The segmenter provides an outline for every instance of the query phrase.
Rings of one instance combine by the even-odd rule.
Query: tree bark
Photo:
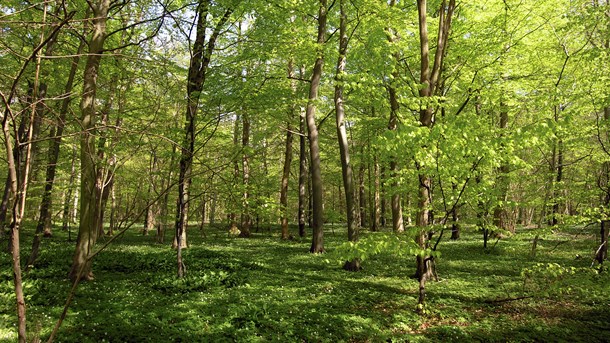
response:
[[[158,168],[158,161],[157,152],[155,146],[151,150],[151,159],[149,165],[149,173],[150,175],[148,181],[147,199],[150,201],[154,198],[154,202],[146,209],[145,217],[145,224],[143,230],[143,235],[148,235],[148,232],[154,230],[157,225],[157,218],[159,214],[159,208],[158,204],[157,195],[155,191],[155,187],[157,180]]]
[[[340,21],[339,32],[340,36],[339,41],[339,55],[336,68],[335,81],[335,89],[334,98],[336,118],[336,126],[340,155],[342,173],[343,185],[345,196],[346,212],[348,236],[348,241],[357,241],[358,237],[358,228],[355,219],[355,211],[353,173],[350,161],[349,147],[345,119],[344,96],[343,76],[347,60],[346,59],[348,40],[346,29],[347,23],[344,0],[340,0]]]
[[[318,91],[322,74],[324,61],[323,54],[323,47],[325,43],[327,18],[327,0],[319,0],[318,25],[318,35],[317,40],[318,56],[314,65],[310,86],[308,101],[306,111],[306,120],[308,129],[308,133],[310,153],[310,159],[312,194],[313,226],[312,244],[310,250],[311,253],[319,253],[324,252],[323,235],[323,188],[321,170],[318,130],[315,120],[316,107],[315,102],[318,96]]]
[[[106,23],[110,0],[98,0],[91,3],[93,31],[89,44],[89,52],[84,73],[83,84],[83,94],[80,106],[82,115],[81,120],[80,155],[81,166],[80,211],[79,232],[71,269],[69,275],[71,281],[75,282],[81,278],[86,280],[94,278],[88,257],[98,237],[99,219],[99,208],[104,180],[100,178],[100,174],[97,169],[98,165],[95,142],[95,136],[92,131],[95,127],[97,119],[96,106],[97,78],[106,35]]]
[[[288,227],[288,217],[287,213],[288,199],[288,188],[290,172],[290,166],[292,159],[292,134],[290,130],[290,126],[288,126],[288,130],[286,134],[286,138],[283,170],[281,183],[280,196],[281,224],[281,238],[285,240],[291,237]]]
[[[283,168],[280,191],[281,231],[281,238],[285,240],[291,238],[288,228],[288,217],[287,213],[288,199],[288,187],[293,153],[292,150],[292,145],[293,137],[291,125],[290,123],[296,112],[296,104],[292,103],[289,107],[289,117],[287,121],[284,160]],[[294,80],[294,69],[293,60],[291,59],[288,64],[288,76],[291,80],[291,85],[292,95],[296,97],[296,84]]]
[[[20,155],[19,153],[15,159],[13,153],[14,149],[10,131],[10,126],[8,118],[10,118],[10,103],[7,102],[3,120],[3,129],[9,175],[10,192],[9,199],[12,203],[12,217],[11,226],[10,243],[13,265],[13,280],[16,299],[18,339],[20,343],[26,343],[26,312],[25,299],[22,282],[20,256],[20,232],[22,219],[24,211],[27,183],[27,175],[29,159],[26,159],[25,168],[26,173],[19,175],[20,165],[19,167]],[[21,180],[17,179],[21,176]]]
[[[498,201],[498,205],[495,207],[493,215],[493,222],[495,227],[514,233],[514,227],[509,219],[509,215],[506,204],[508,197],[509,180],[508,175],[510,169],[507,162],[503,162],[498,169],[497,184],[498,184],[497,189],[499,190]],[[504,131],[508,128],[508,110],[503,101],[500,104],[501,109],[499,125],[499,129],[501,130],[501,135],[504,135]]]
[[[344,100],[343,74],[344,74],[347,61],[347,49],[348,45],[347,26],[347,17],[344,0],[340,0],[339,55],[337,62],[335,78],[335,91],[334,98],[336,118],[336,128],[339,147],[345,199],[348,236],[348,240],[354,242],[358,240],[359,232],[359,228],[355,220],[355,211],[353,173],[350,161],[349,146],[346,127]],[[360,260],[356,258],[350,261],[346,261],[343,268],[347,270],[354,271],[360,270]]]
[[[70,171],[70,175],[68,183],[68,187],[65,199],[63,206],[63,216],[62,230],[68,231],[70,226],[73,222],[72,213],[70,210],[71,209],[72,195],[75,181],[76,177],[76,169],[77,151],[75,146],[72,151],[71,167]]]
[[[419,95],[424,102],[437,93],[440,83],[443,59],[446,53],[446,48],[453,12],[455,8],[455,0],[442,1],[438,12],[439,23],[436,48],[433,65],[430,70],[430,57],[427,18],[427,0],[417,0],[420,46],[420,82],[422,86],[419,91]],[[432,178],[417,164],[419,171],[419,190],[418,213],[415,224],[420,228],[416,241],[422,250],[427,248],[429,235],[426,228],[431,222],[430,218]],[[421,255],[416,257],[417,266],[416,275],[420,284],[419,288],[418,311],[423,314],[425,307],[425,285],[427,280],[435,275],[433,256]],[[420,110],[420,125],[431,129],[434,124],[434,111],[430,104],[424,103]],[[421,149],[428,149],[425,145]]]
[[[281,182],[280,195],[281,226],[281,238],[285,240],[291,238],[288,228],[288,218],[287,214],[288,196],[288,188],[290,172],[290,167],[292,159],[292,134],[290,124],[288,121],[286,136],[285,147],[283,170]]]
[[[367,227],[366,203],[367,201],[366,197],[365,180],[365,166],[364,161],[361,161],[358,178],[359,184],[358,189],[359,187],[359,207],[360,227]],[[364,157],[364,147],[362,147],[361,153]]]
[[[298,194],[299,192],[298,201],[298,211],[297,215],[299,231],[299,237],[303,238],[306,234],[305,228],[306,224],[306,215],[305,210],[307,199],[307,179],[308,175],[306,151],[306,130],[305,113],[300,113],[299,120],[299,163]]]
[[[608,218],[604,218],[600,224],[600,246],[596,249],[595,259],[600,265],[608,258],[608,249],[610,229],[610,221]],[[603,207],[607,212],[610,207],[610,162],[604,162],[602,166],[602,172],[603,184],[600,185],[604,192]],[[607,123],[610,119],[610,107],[604,107],[604,121]],[[608,137],[608,132],[606,132],[606,142]]]
[[[6,222],[11,193],[11,184],[10,175],[8,175],[6,179],[4,191],[2,201],[0,204],[0,228],[4,229]],[[22,117],[19,124],[17,131],[17,136],[16,140],[19,142],[25,142],[27,139],[27,118]],[[18,161],[19,156],[23,155],[24,146],[16,145],[12,147],[13,160]],[[9,246],[11,244],[9,240]]]
[[[236,150],[240,148],[238,146],[239,136],[239,130],[240,116],[236,115],[234,123],[233,132],[233,146]],[[237,227],[236,217],[237,219],[236,209],[236,205],[234,201],[231,207],[231,211],[228,215],[230,228]],[[233,181],[236,186],[239,181],[239,177],[240,171],[238,159],[236,153],[233,163]]]
[[[374,190],[373,213],[373,221],[371,231],[379,231],[381,227],[381,211],[380,202],[381,192],[380,188],[381,184],[380,179],[380,167],[378,162],[377,155],[373,155],[374,181]]]
[[[242,131],[242,149],[243,153],[242,158],[242,164],[243,196],[243,200],[241,220],[241,230],[240,237],[246,238],[251,236],[251,220],[249,204],[250,162],[249,164],[250,126],[249,114],[244,114],[242,117],[243,122]]]
[[[400,193],[397,191],[398,185],[396,178],[398,170],[397,156],[390,156],[390,177],[394,179],[390,185],[393,190],[391,196],[390,203],[392,218],[392,228],[395,233],[399,233],[404,232],[404,227]],[[399,104],[396,86],[393,84],[387,85],[390,105],[390,116],[388,124],[388,130],[393,131],[397,130]],[[396,52],[393,53],[394,65],[394,69],[392,72],[392,79],[395,83],[399,78],[398,64],[400,59],[400,54]],[[396,42],[399,36],[395,33],[388,35],[388,40],[392,43]],[[393,8],[396,4],[396,0],[391,0],[389,4]]]

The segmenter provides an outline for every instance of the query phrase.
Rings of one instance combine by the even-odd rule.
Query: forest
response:
[[[0,342],[26,342],[482,342],[607,342],[610,338],[610,278],[607,259],[610,228],[610,0],[317,0],[3,0],[0,6],[0,117],[2,122],[0,175],[4,184],[0,208]]]

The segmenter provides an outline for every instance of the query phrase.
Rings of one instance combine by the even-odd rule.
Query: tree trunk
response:
[[[458,222],[459,218],[458,213],[458,208],[457,203],[453,208],[451,212],[452,224],[451,236],[451,240],[458,240],[460,237],[460,226]],[[456,183],[452,183],[452,188],[454,192],[457,191],[457,185]]]
[[[146,215],[145,226],[143,232],[144,235],[148,235],[148,232],[155,229],[157,226],[158,217],[160,212],[158,198],[155,189],[158,180],[159,164],[156,147],[152,147],[151,152],[151,158],[149,167],[150,175],[148,182],[147,200],[150,201],[154,198],[153,203],[149,205],[146,211]]]
[[[211,201],[209,215],[209,224],[211,228],[215,223],[216,207],[217,200],[217,196],[216,193],[212,193],[211,197]]]
[[[290,172],[290,167],[292,159],[292,134],[290,124],[288,123],[287,127],[283,170],[281,183],[280,196],[281,225],[281,238],[285,240],[291,238],[288,228],[287,201],[288,197],[288,188]]]
[[[12,213],[10,243],[13,265],[13,280],[15,292],[18,322],[17,321],[18,339],[20,343],[26,343],[26,310],[21,273],[20,252],[20,232],[25,203],[28,175],[29,155],[26,159],[25,164],[25,172],[19,176],[19,171],[23,169],[19,165],[21,159],[20,153],[15,159],[13,153],[14,149],[11,136],[9,120],[10,116],[10,103],[7,101],[3,121],[3,129],[7,161],[8,162],[10,191],[9,199],[12,200]]]
[[[104,181],[97,169],[98,165],[95,142],[95,134],[91,131],[96,125],[97,115],[95,106],[97,86],[97,79],[106,33],[106,21],[110,0],[99,0],[91,3],[93,31],[89,44],[89,51],[83,79],[83,94],[80,106],[82,115],[81,119],[80,158],[81,163],[80,210],[79,232],[71,269],[69,275],[72,283],[82,278],[88,280],[93,278],[90,261],[88,257],[98,237],[99,219],[99,209]]]
[[[299,120],[299,171],[298,188],[299,192],[298,201],[298,211],[297,215],[299,231],[299,237],[303,238],[306,234],[305,228],[306,224],[306,215],[305,210],[307,198],[307,180],[308,174],[306,152],[306,132],[305,113],[300,113]]]
[[[553,198],[553,204],[551,218],[551,226],[556,226],[558,223],[558,219],[560,206],[559,201],[557,197],[556,187],[561,184],[563,177],[563,158],[564,154],[563,147],[564,147],[563,142],[560,138],[557,142],[557,158],[555,172],[556,172],[555,177],[555,182]]]
[[[373,221],[371,231],[379,231],[381,227],[381,209],[380,204],[381,192],[380,188],[381,184],[380,175],[380,167],[377,159],[377,155],[373,155],[374,181],[374,190],[373,213]]]
[[[380,218],[380,223],[381,227],[385,228],[386,226],[386,207],[387,209],[386,202],[386,196],[387,198],[386,188],[385,184],[386,180],[385,166],[381,166],[380,171],[380,185],[381,189]]]
[[[345,197],[347,224],[348,236],[348,240],[353,242],[357,241],[359,232],[358,227],[355,221],[355,207],[354,196],[353,173],[350,161],[349,144],[347,134],[345,118],[344,97],[343,75],[345,71],[348,41],[347,30],[347,17],[345,9],[345,0],[340,0],[339,55],[336,68],[335,81],[335,91],[334,98],[336,118],[336,127],[341,161],[342,175]],[[358,258],[345,262],[344,269],[352,271],[360,270],[360,262]]]
[[[233,130],[233,146],[236,150],[238,149],[239,133],[239,125],[240,119],[239,115],[236,115]],[[233,181],[236,186],[239,181],[239,176],[240,172],[238,159],[236,154],[233,163]],[[228,216],[229,222],[230,227],[232,228],[237,225],[236,220],[237,216],[236,211],[236,205],[234,202],[231,207],[231,211]]]
[[[358,178],[359,184],[359,207],[360,227],[367,227],[366,203],[365,175],[365,165],[363,161],[362,161],[359,168],[359,174]],[[364,147],[362,147],[362,156],[364,156]]]
[[[109,228],[107,233],[105,234],[108,236],[113,236],[116,228],[117,214],[117,200],[115,188],[115,183],[113,183],[110,187],[110,209]]]
[[[509,181],[508,174],[510,170],[509,166],[507,162],[503,162],[498,169],[497,188],[499,190],[498,203],[494,210],[493,219],[494,226],[502,230],[506,230],[510,232],[514,233],[514,227],[511,223],[506,205],[508,198],[508,193]],[[503,101],[500,105],[501,109],[499,127],[501,131],[501,135],[503,135],[508,126],[508,111]]]
[[[68,183],[68,187],[65,199],[63,206],[63,216],[62,230],[67,231],[72,223],[73,223],[72,218],[71,206],[72,196],[76,175],[76,169],[77,151],[75,146],[72,151],[70,175]]]
[[[422,86],[419,91],[419,96],[424,99],[434,96],[437,92],[440,83],[443,59],[445,55],[452,15],[455,8],[455,0],[442,1],[438,12],[439,22],[436,49],[432,69],[430,69],[430,57],[427,18],[427,0],[417,0],[420,46],[420,82]],[[426,228],[431,222],[431,215],[430,210],[432,195],[431,191],[432,185],[432,177],[417,164],[419,171],[419,206],[416,224],[420,229],[416,241],[422,250],[428,248],[429,233]],[[418,311],[423,314],[425,308],[425,284],[427,280],[436,275],[434,265],[434,257],[423,254],[416,258],[417,266],[416,275],[420,284],[419,288]],[[420,110],[420,125],[431,129],[434,124],[434,110],[428,105],[424,105]],[[422,145],[421,149],[428,149]]]
[[[310,153],[310,162],[312,193],[313,227],[312,244],[310,250],[311,253],[319,253],[324,252],[323,237],[323,188],[321,172],[318,130],[315,120],[316,105],[315,105],[318,95],[318,91],[322,74],[324,61],[323,54],[323,47],[325,42],[327,17],[327,0],[319,0],[318,27],[318,33],[317,42],[319,51],[314,67],[311,80],[308,101],[306,111],[306,120],[308,129],[308,133]]]
[[[600,224],[600,246],[596,249],[595,258],[598,263],[601,264],[608,258],[608,241],[610,230],[610,220],[604,217]],[[607,212],[610,205],[610,162],[604,162],[602,166],[602,181],[600,185],[605,194],[603,200],[603,207]],[[610,107],[604,107],[604,121],[607,123],[610,119]],[[606,141],[608,141],[608,132],[606,132]]]
[[[160,208],[160,212],[161,220],[157,222],[157,228],[156,239],[157,243],[162,244],[164,243],[165,234],[167,223],[167,219],[169,212],[169,192],[166,192],[162,198],[162,202]],[[166,187],[164,189],[168,187],[171,183],[172,175],[173,174],[171,168],[169,174],[168,172]],[[173,157],[172,159],[172,163],[170,163],[170,168],[173,167]]]
[[[250,237],[251,220],[249,204],[249,191],[250,175],[249,152],[250,130],[250,122],[249,115],[245,114],[242,117],[243,121],[242,134],[242,149],[243,153],[242,158],[242,166],[243,174],[242,172],[243,186],[243,202],[241,220],[241,231],[240,236],[245,238]]]
[[[10,200],[11,193],[10,192],[11,188],[11,184],[10,175],[8,175],[6,179],[4,191],[2,201],[0,204],[0,228],[4,229],[6,223],[6,219]],[[20,121],[17,131],[18,142],[24,142],[28,139],[26,138],[27,132],[27,121],[24,115]],[[24,146],[16,145],[12,147],[13,160],[18,161],[19,156],[23,155]],[[9,239],[9,246],[11,244]]]
[[[399,233],[404,232],[404,227],[401,203],[401,197],[399,192],[397,191],[398,185],[396,178],[398,170],[397,156],[390,156],[390,177],[392,178],[392,182],[390,185],[392,191],[390,203],[392,218],[392,228],[395,233]],[[392,54],[394,61],[394,69],[392,72],[392,81],[387,87],[390,105],[390,115],[388,125],[388,130],[394,131],[397,130],[399,105],[396,85],[392,83],[397,81],[399,77],[398,65],[400,60],[400,56],[399,52],[395,52]],[[390,43],[398,42],[399,38],[397,31],[394,29],[389,29],[388,39]],[[393,8],[396,4],[396,0],[392,0],[388,3]]]
[[[287,213],[288,197],[288,188],[292,158],[292,145],[293,137],[291,125],[290,123],[296,112],[296,104],[290,104],[287,123],[284,159],[283,171],[282,175],[280,192],[281,230],[281,238],[285,240],[291,238],[288,228],[288,217]],[[288,76],[291,80],[291,89],[294,97],[296,95],[296,84],[294,80],[294,69],[293,60],[291,59],[288,65]]]
[[[205,235],[204,231],[205,227],[205,222],[207,213],[207,208],[208,204],[207,203],[206,195],[205,192],[202,196],[202,199],[200,207],[201,209],[201,213],[200,211],[201,217],[200,226],[199,228],[201,232]]]
[[[188,224],[188,215],[192,165],[194,152],[196,120],[199,100],[206,78],[208,67],[215,48],[216,40],[221,33],[221,29],[227,21],[233,9],[227,9],[222,18],[218,21],[206,44],[208,12],[211,0],[200,1],[197,10],[197,19],[194,43],[188,72],[187,85],[187,105],[184,142],[181,151],[181,157],[179,165],[178,193],[174,245],[177,251],[177,277],[182,278],[185,274],[185,266],[182,259],[182,248],[187,246],[186,241],[186,231]]]
[[[335,81],[335,91],[334,98],[336,118],[336,126],[340,155],[343,184],[345,195],[346,212],[348,236],[348,241],[357,241],[358,237],[358,229],[355,220],[355,210],[353,176],[352,167],[350,161],[349,147],[345,119],[343,75],[345,70],[348,39],[346,29],[347,22],[344,1],[340,0],[340,8],[341,12],[340,21],[339,55],[336,68]]]

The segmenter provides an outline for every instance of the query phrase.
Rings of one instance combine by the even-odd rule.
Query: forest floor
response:
[[[437,258],[438,282],[429,282],[427,289],[427,313],[421,316],[416,313],[418,283],[410,277],[414,272],[414,257],[381,253],[364,261],[361,272],[346,272],[341,269],[341,258],[332,251],[346,240],[346,232],[337,227],[326,226],[325,241],[327,254],[309,255],[309,239],[280,240],[278,227],[256,233],[249,239],[229,238],[225,228],[207,228],[205,238],[197,228],[189,229],[189,248],[183,252],[188,277],[176,281],[175,254],[167,244],[156,244],[154,236],[143,236],[134,228],[94,259],[95,280],[81,284],[58,335],[57,342],[259,342],[267,341],[286,342],[526,342],[530,341],[605,342],[610,341],[610,277],[607,269],[601,274],[590,267],[597,240],[595,228],[565,228],[542,232],[535,258],[531,253],[535,231],[522,229],[515,236],[491,242],[488,250],[482,248],[482,234],[467,230],[458,241],[445,240],[438,245],[442,255]],[[46,339],[61,313],[70,285],[67,279],[74,244],[67,241],[68,233],[57,230],[52,238],[44,240],[38,265],[24,276],[30,339]],[[16,342],[16,320],[10,256],[3,251],[0,255],[0,342]],[[32,237],[25,234],[22,247],[29,247]],[[381,234],[363,232],[363,236]]]

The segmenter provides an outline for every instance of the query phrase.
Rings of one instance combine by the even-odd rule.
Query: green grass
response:
[[[607,271],[600,274],[589,268],[596,240],[595,229],[566,228],[541,237],[536,257],[530,256],[532,233],[522,229],[515,237],[501,240],[491,249],[483,250],[480,233],[464,232],[460,241],[443,241],[438,248],[443,254],[436,260],[440,281],[427,283],[427,315],[416,315],[418,283],[409,277],[414,273],[414,258],[383,253],[364,260],[362,272],[352,273],[341,270],[336,248],[345,241],[345,232],[336,226],[326,231],[325,243],[328,253],[320,255],[308,254],[309,240],[280,241],[278,231],[255,233],[251,239],[229,238],[222,228],[207,229],[205,238],[195,229],[189,231],[190,248],[184,251],[188,277],[180,281],[175,278],[175,252],[167,245],[154,244],[154,236],[142,237],[135,228],[96,257],[94,264],[95,281],[81,284],[56,341],[63,342],[268,342],[446,342],[567,341],[603,342],[610,340],[610,278]],[[47,338],[60,313],[70,286],[67,277],[74,243],[67,242],[67,234],[57,230],[53,238],[45,239],[38,266],[24,276],[30,339]],[[15,315],[10,256],[4,252],[0,254],[0,342],[16,341]],[[28,248],[31,240],[26,231],[23,246]]]

